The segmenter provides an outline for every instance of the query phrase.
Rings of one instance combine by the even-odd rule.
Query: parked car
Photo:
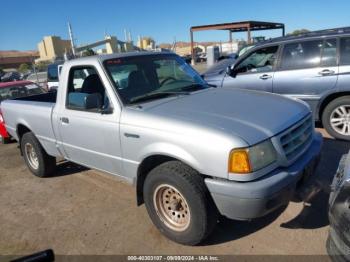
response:
[[[340,162],[338,169],[331,186],[331,192],[329,202],[329,218],[330,226],[329,235],[327,241],[327,248],[328,254],[332,257],[334,261],[350,261],[350,153],[343,156]]]
[[[205,73],[204,77],[207,82],[224,87],[230,87],[271,92],[301,99],[309,104],[313,112],[314,119],[321,122],[327,131],[334,137],[340,139],[350,140],[350,28],[342,28],[315,32],[297,36],[282,37],[256,44],[254,47],[241,56],[225,70]]]
[[[196,59],[197,61],[195,62],[206,62],[207,60],[207,55],[204,51],[203,53],[199,53],[196,55]]]
[[[5,100],[9,99],[13,99],[21,97],[41,94],[45,92],[44,90],[34,83],[29,81],[14,81],[16,82],[12,82],[0,83],[0,107],[1,107],[1,103]],[[6,129],[4,120],[1,114],[1,109],[0,110],[0,135],[1,143],[5,144],[10,142],[11,138]]]
[[[59,78],[62,67],[63,61],[59,61],[48,65],[47,72],[47,90],[50,91],[57,89],[59,84]]]
[[[31,74],[25,79],[27,80],[35,83],[39,85],[40,86],[45,88],[45,87],[47,83],[47,72],[38,72],[36,73]]]
[[[12,72],[7,72],[2,75],[1,78],[1,82],[5,82],[18,81],[21,79],[21,74],[16,71],[10,71]]]
[[[211,88],[183,59],[172,53],[138,52],[88,57],[64,62],[57,92],[5,101],[2,106],[8,132],[18,141],[26,164],[33,174],[40,177],[48,176],[54,172],[57,157],[62,157],[73,162],[119,176],[136,187],[137,204],[145,203],[149,216],[157,228],[170,239],[183,244],[193,245],[201,242],[209,235],[217,223],[218,213],[232,219],[247,220],[263,216],[287,204],[293,196],[312,175],[317,164],[323,137],[314,129],[310,108],[302,102],[273,94],[226,88]],[[88,72],[83,83],[79,85],[82,72]]]

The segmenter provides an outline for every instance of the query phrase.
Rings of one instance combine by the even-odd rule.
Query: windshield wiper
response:
[[[195,83],[197,84],[192,84],[184,87],[180,89],[183,91],[196,91],[208,88],[210,87],[209,85],[201,84]]]
[[[191,93],[185,92],[154,92],[156,93],[151,93],[141,96],[130,99],[130,101],[129,102],[133,104],[133,103],[142,102],[155,99],[163,98],[171,96],[184,95],[188,95]]]

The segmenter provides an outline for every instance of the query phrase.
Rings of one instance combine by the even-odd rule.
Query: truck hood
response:
[[[286,129],[310,113],[310,109],[304,104],[295,100],[274,94],[261,92],[227,88],[213,88],[198,92],[191,95],[174,98],[165,101],[159,100],[149,103],[143,104],[143,110],[155,116],[167,119],[173,119],[178,121],[196,124],[206,128],[211,128],[231,135],[237,136],[244,140],[250,145],[252,145],[271,137]]]

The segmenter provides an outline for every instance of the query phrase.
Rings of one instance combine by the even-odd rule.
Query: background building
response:
[[[60,37],[56,36],[45,36],[42,41],[38,43],[38,47],[40,58],[35,60],[36,63],[41,62],[51,62],[57,59],[62,59],[64,58],[64,54],[71,51],[71,41],[69,40],[62,40]]]
[[[0,51],[0,67],[3,69],[12,69],[17,68],[22,64],[32,64],[35,59],[39,57],[39,53],[36,51],[16,51],[12,50],[10,51]]]
[[[144,50],[154,50],[155,48],[155,41],[150,37],[141,37],[139,36],[137,43],[137,47]]]

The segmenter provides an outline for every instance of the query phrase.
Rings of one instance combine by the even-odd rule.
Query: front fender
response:
[[[148,157],[155,155],[161,155],[171,157],[183,162],[191,167],[201,173],[204,173],[204,169],[203,171],[201,167],[197,158],[184,149],[176,145],[170,143],[162,142],[156,142],[158,143],[153,143],[143,148],[139,153],[137,158],[139,163],[143,163],[141,162]]]

